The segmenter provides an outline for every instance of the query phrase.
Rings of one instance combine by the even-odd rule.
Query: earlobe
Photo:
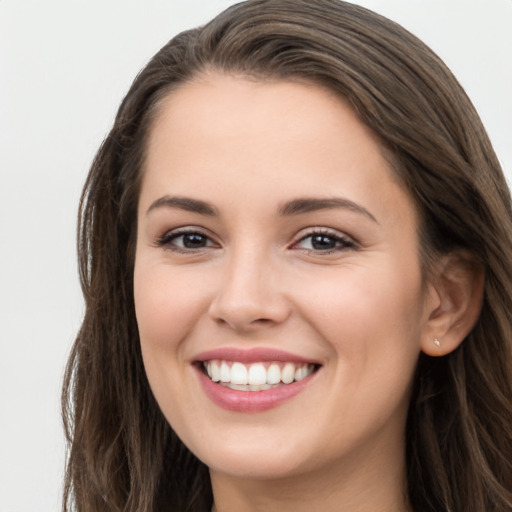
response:
[[[426,326],[422,334],[421,345],[422,351],[428,355],[435,356],[445,355],[456,349],[462,342],[474,326],[480,314],[483,299],[484,277],[484,268],[469,251],[454,251],[445,257],[441,263],[432,285],[435,290],[437,299],[435,306],[428,313],[429,315]]]

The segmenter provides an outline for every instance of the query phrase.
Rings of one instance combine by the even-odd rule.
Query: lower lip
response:
[[[197,370],[201,384],[207,396],[218,406],[227,410],[244,413],[265,411],[277,407],[295,396],[305,389],[316,372],[302,380],[266,390],[258,391],[246,391],[234,390],[214,382],[210,379],[198,368]]]

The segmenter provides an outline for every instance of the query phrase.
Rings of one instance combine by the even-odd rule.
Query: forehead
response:
[[[151,142],[155,141],[164,130],[168,133],[174,128],[179,129],[181,135],[186,135],[187,129],[191,127],[196,134],[198,129],[210,136],[212,125],[221,136],[223,130],[236,129],[240,136],[256,136],[258,131],[284,128],[282,135],[321,135],[321,129],[333,126],[349,125],[351,130],[365,134],[366,138],[380,146],[378,136],[361,121],[345,99],[328,88],[312,82],[269,79],[261,79],[216,73],[198,75],[194,80],[181,84],[164,97],[159,104],[151,132]],[[312,127],[317,127],[317,132],[313,134]]]
[[[168,193],[190,195],[191,190],[207,201],[214,191],[224,198],[238,194],[249,194],[246,199],[270,200],[280,200],[277,196],[334,195],[348,191],[354,199],[367,200],[372,195],[384,202],[395,201],[397,195],[405,195],[376,135],[360,121],[348,103],[331,92],[317,85],[284,81],[260,81],[218,74],[203,76],[174,90],[162,101],[149,137],[141,202],[146,200],[146,195],[154,196],[164,190]]]

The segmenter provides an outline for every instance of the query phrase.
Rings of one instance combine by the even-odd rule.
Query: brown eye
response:
[[[210,237],[203,233],[198,231],[194,231],[190,230],[186,231],[182,231],[167,232],[164,236],[157,240],[156,245],[171,250],[179,252],[199,250],[204,248],[217,247]]]
[[[196,249],[204,247],[207,245],[208,239],[207,237],[199,233],[192,233],[188,234],[184,234],[174,239],[174,243],[177,243],[178,240],[182,238],[180,246],[181,245],[186,248]]]
[[[336,248],[337,241],[333,237],[326,235],[318,234],[320,235],[313,235],[310,242],[313,249],[318,250],[327,250]]]
[[[301,238],[294,247],[294,248],[306,250],[312,252],[323,253],[327,253],[349,249],[355,247],[355,243],[348,238],[340,235],[328,232],[317,232],[315,233],[311,233]]]

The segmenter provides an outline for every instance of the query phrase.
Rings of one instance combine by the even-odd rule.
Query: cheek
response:
[[[175,428],[180,426],[183,417],[184,403],[192,404],[191,398],[183,388],[185,361],[187,357],[187,341],[191,332],[195,327],[205,308],[205,287],[201,288],[198,282],[185,272],[160,263],[144,262],[139,260],[136,264],[134,275],[134,300],[144,368],[153,394],[167,420]],[[186,432],[188,428],[182,427],[179,431]],[[193,410],[189,404],[188,409]]]
[[[319,313],[323,310],[326,316],[333,317],[333,312],[344,317],[347,312],[352,320],[348,323],[356,326],[365,320],[379,321],[387,323],[399,317],[409,317],[411,308],[417,310],[421,300],[421,277],[417,269],[397,268],[389,262],[382,261],[371,266],[361,265],[343,269],[338,274],[326,275],[322,280],[315,279],[315,284],[310,286],[305,285],[305,289],[315,290],[314,299],[310,303],[315,306]]]
[[[175,349],[193,327],[205,307],[205,289],[189,278],[185,272],[171,271],[170,267],[163,265],[146,265],[142,262],[135,265],[134,282],[134,296],[136,315],[143,353],[149,350],[164,350]]]
[[[335,357],[341,361],[345,360],[369,370],[371,364],[381,368],[383,362],[392,366],[414,362],[419,354],[419,344],[423,322],[422,278],[418,265],[404,265],[402,258],[400,266],[390,259],[382,259],[376,264],[372,259],[372,265],[355,265],[341,269],[336,275],[315,276],[314,282],[304,283],[302,290],[316,290],[312,295],[297,290],[302,296],[301,302],[303,314],[328,343]]]
[[[347,432],[358,432],[362,429],[379,429],[393,416],[400,423],[406,410],[413,376],[420,350],[420,340],[423,317],[421,275],[412,267],[409,272],[383,262],[379,271],[371,272],[366,268],[352,268],[335,282],[315,282],[324,289],[324,293],[317,293],[309,303],[307,314],[310,322],[321,335],[331,354],[328,364],[332,371],[328,372],[330,381],[327,387],[326,407],[323,412],[329,423],[344,426],[332,432],[333,440]],[[340,408],[333,408],[332,403],[338,403]]]

